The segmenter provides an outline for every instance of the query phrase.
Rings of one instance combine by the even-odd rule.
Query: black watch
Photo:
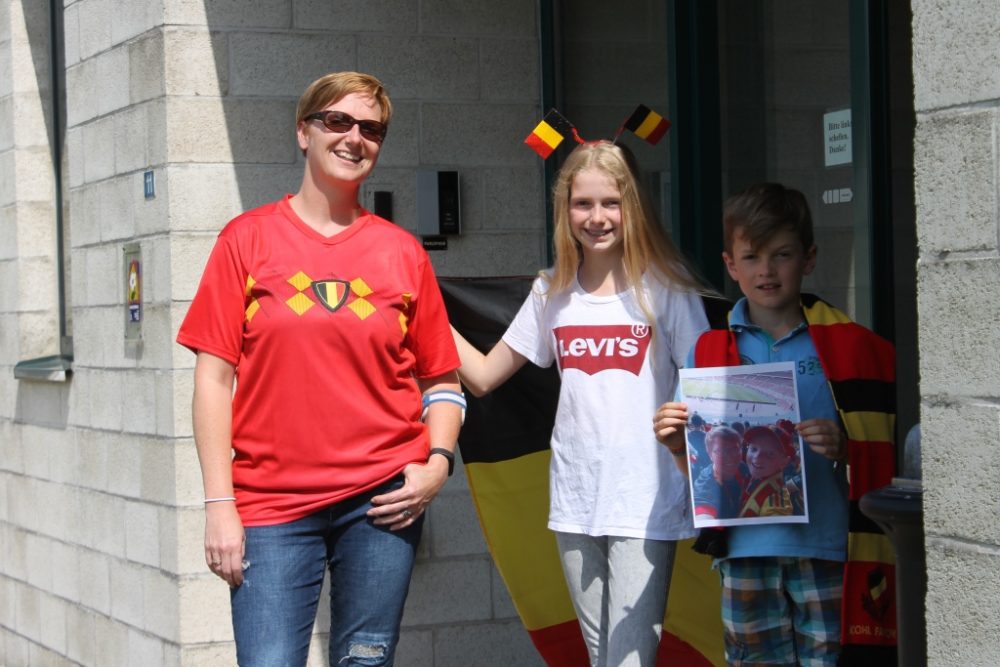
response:
[[[448,462],[448,477],[453,475],[455,458],[453,452],[450,451],[444,448],[438,448],[436,447],[429,450],[428,461],[432,455],[438,454],[445,457]]]

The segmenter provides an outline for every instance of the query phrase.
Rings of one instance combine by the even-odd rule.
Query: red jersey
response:
[[[327,239],[305,224],[292,209],[287,198],[239,215],[222,230],[176,340],[184,346],[223,358],[235,366],[237,379],[233,405],[233,479],[239,512],[245,525],[268,525],[291,521],[364,491],[398,474],[407,463],[426,461],[429,443],[421,420],[421,393],[415,379],[433,377],[457,369],[459,361],[431,263],[415,237],[391,223],[365,212],[349,228]]]

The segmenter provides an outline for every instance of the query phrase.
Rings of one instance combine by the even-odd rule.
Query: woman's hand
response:
[[[410,463],[403,469],[404,485],[400,488],[385,494],[373,497],[371,501],[374,507],[366,513],[372,518],[375,525],[388,526],[390,530],[395,531],[412,525],[426,510],[430,503],[444,485],[448,477],[448,461],[442,456],[432,456],[426,464]]]
[[[206,518],[205,541],[205,558],[210,570],[234,588],[240,586],[243,580],[243,567],[245,540],[243,526],[234,502],[207,503],[205,510]]]
[[[841,461],[847,458],[847,438],[840,426],[837,422],[827,419],[811,419],[800,422],[796,427],[797,432],[813,451],[833,461]]]

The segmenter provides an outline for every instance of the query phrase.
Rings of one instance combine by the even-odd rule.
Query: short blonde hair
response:
[[[392,105],[387,91],[381,81],[371,75],[352,71],[328,73],[310,84],[299,100],[296,113],[296,124],[303,122],[308,115],[321,110],[350,94],[354,93],[372,96],[380,107],[380,121],[388,127],[392,114]]]

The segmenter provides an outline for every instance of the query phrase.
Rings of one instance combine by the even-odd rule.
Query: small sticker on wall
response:
[[[822,194],[821,197],[823,203],[828,205],[835,204],[845,204],[851,202],[853,198],[853,190],[849,188],[838,188],[825,190]]]
[[[141,337],[143,277],[141,250],[139,244],[128,244],[123,249],[124,258],[125,300],[125,326],[124,337],[126,341],[139,341]]]
[[[137,322],[141,321],[141,297],[140,264],[138,259],[132,259],[128,265],[127,286],[128,291],[127,300],[129,316],[129,321],[133,322]]]

